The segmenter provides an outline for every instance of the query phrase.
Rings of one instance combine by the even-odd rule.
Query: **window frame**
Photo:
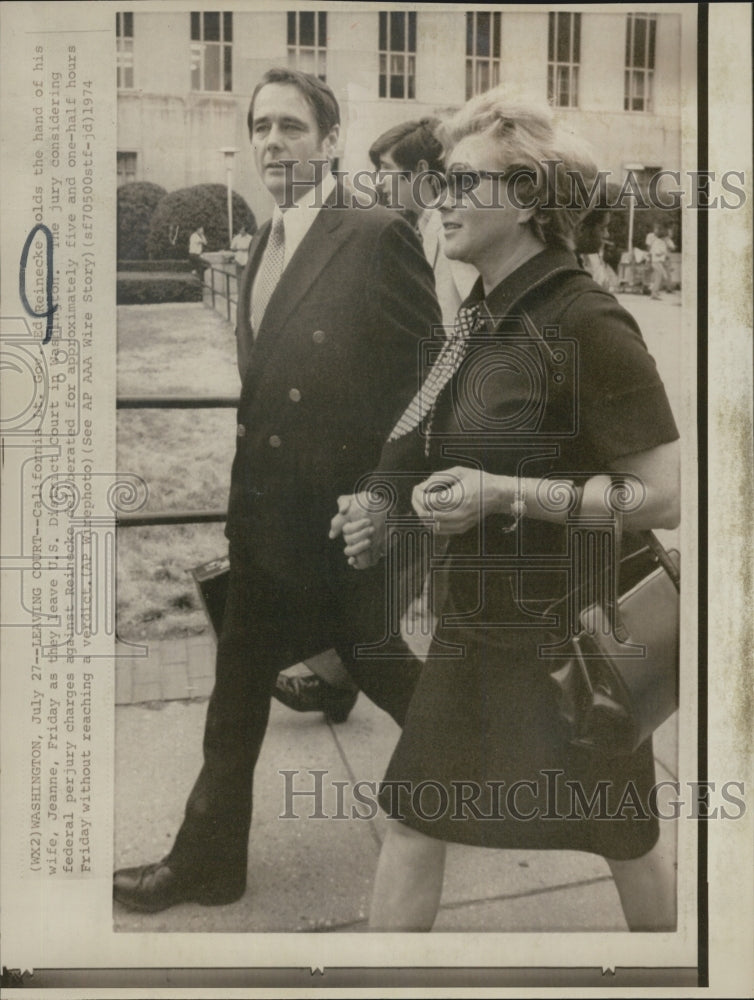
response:
[[[209,93],[224,94],[233,92],[233,12],[218,10],[190,11],[190,57],[189,61],[190,83],[190,90],[195,93]],[[217,49],[217,62],[216,69],[219,87],[215,88],[207,85],[208,70],[207,57]],[[206,38],[208,19],[216,16],[218,20],[218,39]],[[198,37],[195,37],[195,25],[198,25]],[[198,85],[195,85],[195,75],[198,71]],[[230,38],[227,38],[228,26],[230,27]]]
[[[134,150],[116,150],[116,186],[119,187],[129,183],[135,182],[138,178],[138,152]],[[126,163],[133,163],[133,170],[132,175],[128,173],[125,168]],[[121,172],[121,164],[124,164],[124,168]]]
[[[116,12],[116,70],[117,90],[135,90],[134,75],[134,37],[133,12]],[[130,34],[125,28],[130,27]]]
[[[656,65],[657,14],[655,12],[633,11],[626,15],[626,32],[624,82],[624,111],[642,114],[654,114],[654,76]],[[636,62],[637,50],[637,22],[644,25],[644,62]],[[637,96],[636,83],[641,80],[641,96]],[[635,106],[640,102],[641,106]]]
[[[466,100],[498,85],[500,81],[502,38],[502,15],[500,11],[466,11],[466,57],[465,61],[466,77]],[[479,17],[490,17],[489,54],[479,53]],[[479,78],[483,69],[488,71],[488,86],[481,86]]]
[[[289,67],[308,72],[314,72],[302,64],[307,56],[311,56],[314,66],[315,74],[321,81],[326,82],[327,70],[327,50],[328,34],[327,11],[296,10],[287,12],[287,54]],[[302,16],[310,14],[313,19],[313,45],[301,43],[302,32],[301,27]]]
[[[581,59],[581,12],[550,10],[548,21],[548,63],[547,86],[548,101],[553,107],[577,109],[579,105],[579,82]],[[568,18],[567,59],[560,58],[561,26]],[[561,102],[562,85],[565,78],[566,101]]]
[[[385,100],[411,101],[416,99],[416,61],[417,11],[378,11],[378,99]],[[403,49],[394,45],[394,36],[396,32],[397,18],[405,18],[403,25]],[[402,79],[401,94],[393,94],[393,80]],[[399,73],[393,70],[393,60],[401,60],[403,68]]]

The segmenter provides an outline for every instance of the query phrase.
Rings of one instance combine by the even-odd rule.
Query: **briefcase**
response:
[[[229,573],[229,556],[222,556],[195,567],[190,571],[196,583],[201,601],[217,640],[221,631],[228,589]]]
[[[202,564],[191,569],[202,603],[217,641],[221,632],[228,590],[230,561],[227,555]],[[303,662],[327,683],[336,687],[350,687],[352,682],[340,659],[334,650],[328,648],[328,642],[314,637],[301,645],[289,666]]]

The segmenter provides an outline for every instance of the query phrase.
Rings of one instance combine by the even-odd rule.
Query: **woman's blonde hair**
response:
[[[498,87],[472,98],[452,117],[443,123],[440,134],[447,157],[454,146],[467,136],[477,134],[487,136],[494,142],[500,167],[508,173],[522,171],[514,188],[521,205],[537,206],[529,223],[536,235],[547,245],[574,249],[576,231],[580,221],[591,208],[587,192],[591,190],[598,172],[591,152],[585,141],[557,126],[549,107],[508,105],[502,88]]]

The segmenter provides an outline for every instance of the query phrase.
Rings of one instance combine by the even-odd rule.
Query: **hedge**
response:
[[[133,304],[158,304],[172,302],[202,302],[202,284],[194,274],[186,274],[159,272],[155,273],[119,272],[117,276],[117,301],[118,305]]]
[[[203,184],[171,192],[163,198],[152,216],[147,244],[148,256],[153,259],[187,257],[190,234],[199,227],[203,227],[207,242],[206,251],[214,251],[229,247],[227,215],[227,187],[221,184]],[[236,233],[243,222],[251,234],[255,231],[256,225],[253,213],[244,199],[234,191],[233,196],[233,226]]]
[[[134,182],[119,186],[117,193],[117,259],[144,260],[147,256],[146,243],[153,214],[158,204],[167,192],[162,186],[149,182]]]
[[[183,273],[192,271],[192,264],[188,259],[168,260],[130,260],[118,259],[117,266],[118,272],[174,272]]]

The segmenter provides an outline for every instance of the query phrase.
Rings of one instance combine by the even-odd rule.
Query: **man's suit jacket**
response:
[[[282,275],[254,339],[250,324],[250,293],[269,233],[269,222],[256,234],[239,290],[236,331],[242,386],[238,415],[237,451],[233,465],[226,535],[244,548],[250,563],[285,581],[315,585],[325,573],[347,570],[341,542],[330,542],[326,536],[339,493],[352,493],[360,477],[378,466],[382,444],[417,388],[419,343],[440,320],[431,271],[416,235],[404,220],[384,209],[346,209],[327,204],[319,213]]]

